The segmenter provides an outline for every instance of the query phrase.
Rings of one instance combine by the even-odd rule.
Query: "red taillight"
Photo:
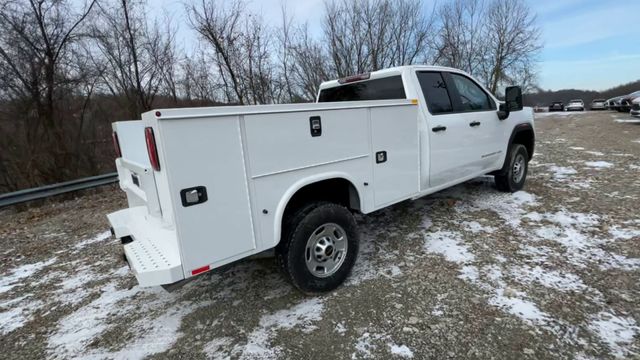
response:
[[[160,171],[160,165],[154,135],[152,127],[145,127],[145,137],[148,154],[152,168],[156,171]]]
[[[116,132],[112,132],[112,138],[114,149],[116,154],[116,158],[118,158],[122,157],[121,149],[120,148],[118,136]]]

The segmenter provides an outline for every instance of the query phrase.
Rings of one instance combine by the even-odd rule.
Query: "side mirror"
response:
[[[523,104],[522,91],[520,87],[516,86],[506,87],[505,96],[505,104],[509,111],[519,111],[523,109]]]
[[[520,87],[516,86],[506,87],[505,96],[505,102],[499,105],[499,109],[497,113],[499,120],[506,120],[509,116],[510,112],[515,111],[519,111],[523,109],[523,105],[522,92]]]

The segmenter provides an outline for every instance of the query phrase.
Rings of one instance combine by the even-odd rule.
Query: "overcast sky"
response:
[[[542,88],[555,90],[570,88],[601,90],[624,83],[640,79],[640,0],[527,0],[533,10],[537,13],[538,23],[543,33],[544,49],[540,55],[539,72],[539,84]],[[278,26],[281,22],[280,8],[283,3],[298,23],[308,22],[312,32],[319,34],[324,0],[249,0],[247,6],[250,11],[260,14],[269,25]],[[179,36],[185,47],[193,46],[196,36],[188,27],[181,0],[156,0],[148,2],[154,12],[163,10],[169,12],[180,28]],[[429,12],[433,5],[433,1],[425,1],[425,7]]]

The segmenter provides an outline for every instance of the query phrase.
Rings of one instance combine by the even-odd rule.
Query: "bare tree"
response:
[[[473,75],[477,73],[485,56],[486,49],[484,36],[486,27],[485,16],[485,4],[483,0],[454,0],[441,5],[437,12],[441,25],[438,33],[437,62],[443,65],[461,69]]]
[[[393,1],[389,0],[345,0],[325,3],[325,15],[323,20],[324,38],[335,73],[340,77],[388,67],[410,64],[430,58],[434,22],[432,17],[426,17],[420,1],[408,0]]]
[[[278,88],[277,83],[279,78],[275,76],[274,62],[272,57],[274,44],[272,40],[272,30],[267,27],[259,16],[246,12],[243,1],[236,1],[230,4],[226,4],[213,0],[203,0],[197,4],[186,5],[191,25],[212,50],[214,62],[223,84],[227,101],[243,104],[262,104],[274,102],[274,89]]]
[[[305,24],[296,31],[295,39],[292,43],[291,48],[292,65],[291,66],[291,81],[293,85],[294,92],[294,96],[291,100],[295,102],[308,101],[313,101],[317,95],[320,83],[335,77],[334,73],[331,72],[327,54],[321,43],[313,39],[309,34],[307,25]]]
[[[540,30],[536,23],[536,17],[527,4],[522,0],[493,0],[489,5],[486,13],[487,23],[484,35],[486,39],[486,54],[482,64],[483,77],[490,90],[495,93],[502,81],[516,82],[529,78],[532,73],[530,69],[534,67],[535,57],[541,48],[540,37]]]
[[[164,29],[156,22],[150,23],[146,17],[145,3],[128,0],[121,0],[116,4],[99,4],[99,17],[93,27],[93,35],[100,55],[95,57],[96,66],[104,68],[103,74],[103,83],[111,94],[124,97],[131,118],[137,118],[141,112],[150,110],[157,95],[164,90],[176,101],[175,74],[178,56],[175,44],[175,29],[169,23]]]
[[[66,174],[70,157],[69,143],[65,137],[63,100],[78,79],[73,72],[71,51],[82,36],[81,25],[94,7],[95,1],[86,2],[79,11],[69,1],[57,0],[40,0],[18,1],[2,0],[0,4],[0,70],[2,74],[2,93],[6,107],[13,107],[14,124],[11,126],[16,136],[7,147],[22,150],[10,153],[19,157],[20,161],[15,161],[22,169],[11,168],[7,170],[16,175],[20,174],[25,177],[18,181],[29,184],[34,184],[63,178]],[[8,159],[0,158],[6,168]]]

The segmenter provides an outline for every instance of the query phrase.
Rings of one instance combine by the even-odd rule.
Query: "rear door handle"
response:
[[[480,126],[482,124],[478,121],[473,121],[475,122],[471,122],[469,125],[469,126],[474,127]]]
[[[443,126],[439,125],[441,126],[437,126],[431,129],[433,130],[431,131],[435,132],[446,131],[447,128],[444,126]]]

